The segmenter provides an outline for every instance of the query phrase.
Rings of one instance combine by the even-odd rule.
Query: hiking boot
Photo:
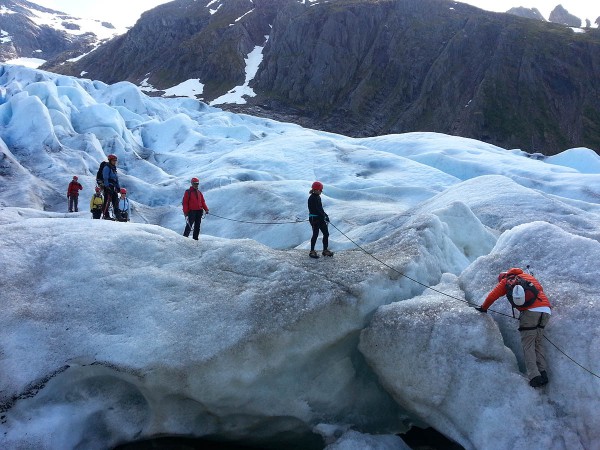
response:
[[[326,249],[322,251],[322,255],[325,256],[331,256],[329,257],[333,256],[333,252],[329,251],[331,250]]]
[[[548,383],[549,379],[546,371],[541,371],[540,374],[541,377],[544,385]]]
[[[541,387],[546,384],[544,381],[543,377],[540,375],[541,376],[537,376],[530,380],[529,384],[531,385],[529,386],[536,388]]]
[[[309,253],[309,256],[312,258],[319,258],[319,257],[316,251],[315,250],[311,250]]]

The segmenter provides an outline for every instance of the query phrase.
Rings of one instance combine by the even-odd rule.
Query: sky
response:
[[[3,66],[0,78],[0,338],[0,448],[34,448],[42,450],[101,449],[156,435],[231,437],[320,435],[327,450],[381,449],[406,450],[398,436],[415,417],[469,449],[551,448],[565,450],[600,448],[600,287],[598,264],[600,257],[600,155],[587,148],[573,148],[543,160],[474,140],[435,133],[411,133],[359,139],[302,128],[297,125],[223,111],[188,98],[148,97],[130,83],[107,84],[14,66]],[[528,263],[553,304],[552,318],[544,333],[557,348],[545,341],[550,382],[541,392],[530,387],[525,376],[516,322],[505,299],[498,300],[486,315],[473,310],[495,285],[498,272]],[[117,154],[119,179],[133,205],[130,223],[91,219],[87,205],[94,189],[96,170],[108,153]],[[309,258],[308,191],[314,179],[323,182],[322,204],[330,219],[330,247],[335,257]],[[198,177],[210,212],[203,220],[199,242],[183,236],[182,196],[192,177]],[[83,185],[79,213],[67,213],[66,188],[74,174]],[[575,365],[559,348],[592,373]]]
[[[153,8],[159,4],[168,3],[164,0],[39,0],[33,2],[43,6],[67,13],[77,17],[88,18],[108,21],[119,27],[126,27],[133,26],[143,12]]]
[[[79,17],[106,20],[120,26],[133,26],[143,12],[167,1],[161,0],[45,0],[39,0],[34,2]],[[473,0],[465,2],[486,10],[504,12],[512,7],[521,6],[531,8],[535,7],[547,18],[552,10],[560,3],[571,13],[583,19],[589,18],[592,23],[600,14],[600,3],[588,0]],[[211,0],[205,0],[207,4]]]

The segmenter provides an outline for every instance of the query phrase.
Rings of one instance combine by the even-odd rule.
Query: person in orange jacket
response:
[[[68,212],[78,212],[78,201],[79,191],[83,189],[82,185],[78,181],[78,177],[74,175],[72,181],[69,183],[67,191],[68,205]]]
[[[186,225],[183,236],[188,237],[193,226],[193,239],[198,240],[199,236],[201,222],[204,211],[208,214],[209,210],[202,193],[199,190],[199,179],[195,177],[191,179],[191,187],[185,191],[182,203],[183,211],[186,221]]]
[[[515,277],[522,279],[530,288],[524,290],[524,298],[528,301],[522,306],[514,306],[520,311],[519,320],[519,328],[527,373],[532,387],[540,387],[548,383],[547,365],[542,345],[543,333],[551,315],[551,305],[539,281],[530,274],[526,273],[521,268],[512,268],[505,272],[501,272],[498,277],[498,283],[487,296],[482,305],[476,309],[484,314],[498,298],[507,295],[510,299],[513,292],[509,291],[514,283]]]

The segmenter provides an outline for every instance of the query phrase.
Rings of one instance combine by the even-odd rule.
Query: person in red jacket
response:
[[[193,239],[198,240],[203,212],[209,213],[209,209],[202,194],[199,190],[199,179],[195,177],[191,179],[191,187],[185,191],[182,202],[184,215],[186,219],[186,225],[183,236],[188,237],[193,226]]]
[[[78,212],[78,201],[79,191],[83,189],[82,185],[78,181],[78,177],[74,175],[72,181],[69,183],[67,191],[68,205],[68,212]]]
[[[526,299],[529,294],[534,302],[527,306],[515,307],[520,311],[519,320],[519,328],[527,373],[532,387],[540,387],[548,383],[547,366],[542,344],[544,329],[551,317],[551,305],[539,281],[519,268],[512,268],[505,272],[501,272],[498,277],[498,283],[488,295],[482,305],[476,309],[484,314],[498,298],[510,294],[507,288],[511,286],[512,279],[517,276],[533,285],[532,291],[526,292]]]

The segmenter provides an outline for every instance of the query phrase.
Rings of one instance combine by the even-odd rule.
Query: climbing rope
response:
[[[356,242],[332,223],[327,222],[360,250],[384,266],[403,277],[425,288],[445,296],[472,306],[479,306],[467,300],[459,298],[434,288],[411,277],[391,266],[374,255]],[[259,222],[239,220],[220,216],[210,212],[211,216],[235,222],[263,225],[268,225],[291,224],[308,222],[308,220],[298,219],[294,221],[268,222]],[[585,367],[570,356],[553,342],[544,334],[544,339],[550,343],[556,350],[582,369],[600,380],[600,375]],[[516,320],[516,318],[510,315],[490,308],[487,311]]]
[[[229,218],[220,216],[215,214],[211,212],[209,215],[214,217],[235,222],[252,224],[265,225],[291,224],[307,222],[309,220],[307,219],[298,219],[298,218],[294,221],[269,222],[262,222],[248,221]]]
[[[451,295],[420,282],[410,277],[384,262],[365,249],[353,240],[332,223],[328,222],[332,226],[358,248],[366,254],[393,271],[406,278],[428,289],[453,299],[472,305],[476,305],[468,301]],[[553,342],[545,335],[543,335],[544,339],[546,340],[558,351],[575,364],[596,378],[600,379],[600,375],[599,375],[582,365],[570,356]],[[510,315],[499,311],[493,310],[490,307],[487,311],[513,319],[518,320]]]

